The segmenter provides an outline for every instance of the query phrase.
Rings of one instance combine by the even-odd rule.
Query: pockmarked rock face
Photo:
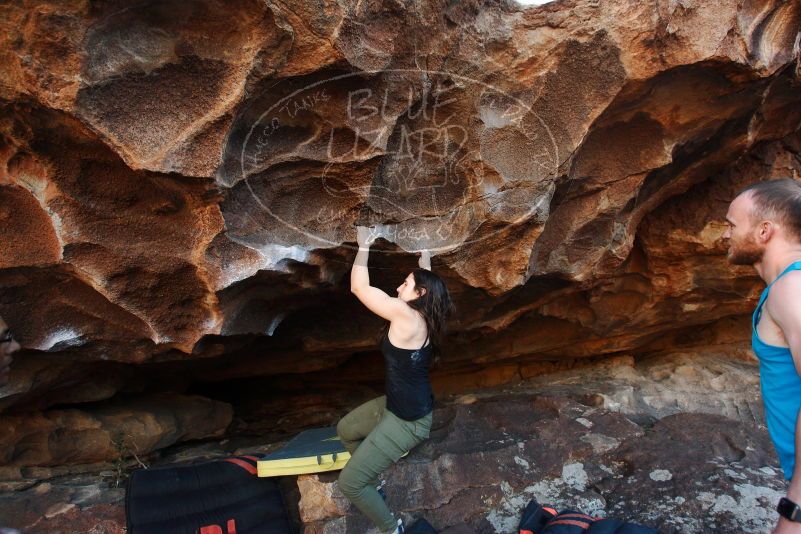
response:
[[[686,1],[679,3],[567,0],[527,8],[514,3],[422,1],[409,10],[394,3],[214,1],[5,3],[0,8],[0,311],[22,346],[0,395],[2,415],[63,422],[63,411],[77,406],[92,421],[101,408],[166,392],[223,398],[247,381],[265,379],[281,386],[313,376],[345,376],[351,385],[381,379],[375,336],[381,325],[348,291],[357,224],[371,225],[379,238],[371,259],[371,283],[391,294],[416,263],[415,251],[433,250],[433,269],[445,279],[457,308],[435,381],[443,392],[530,377],[544,368],[581,358],[733,344],[748,339],[747,317],[761,288],[753,271],[726,264],[723,219],[728,203],[740,188],[755,181],[801,174],[801,101],[798,42],[801,8],[797,2]],[[106,457],[106,444],[99,447],[87,457]],[[31,456],[47,464],[57,460],[44,453]]]
[[[124,503],[125,492],[123,487],[108,488],[105,483],[99,484],[97,475],[80,475],[70,478],[63,484],[44,483],[5,496],[0,506],[0,519],[6,527],[12,526],[22,532],[37,534],[56,532],[70,532],[93,531],[114,534],[124,534],[126,530],[126,521]]]
[[[113,460],[134,455],[143,455],[181,441],[221,436],[231,421],[232,411],[229,405],[204,398],[173,395],[156,395],[127,403],[117,403],[88,412],[76,409],[50,410],[45,415],[33,416],[29,414],[0,416],[0,426],[3,430],[0,440],[0,457],[3,466],[11,468],[33,466],[56,466],[64,464],[87,464]]]

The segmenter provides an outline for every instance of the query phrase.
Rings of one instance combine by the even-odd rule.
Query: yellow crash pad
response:
[[[265,456],[257,462],[257,473],[259,477],[266,477],[305,474],[337,470],[341,470],[350,458],[350,453],[346,450],[337,436],[335,427],[328,427],[307,430],[297,435],[280,449]]]

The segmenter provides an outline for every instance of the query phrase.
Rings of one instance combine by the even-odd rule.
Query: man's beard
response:
[[[757,244],[753,237],[749,235],[742,243],[736,245],[730,241],[730,247],[727,256],[728,261],[732,264],[737,265],[754,265],[762,260],[764,253],[764,249]]]

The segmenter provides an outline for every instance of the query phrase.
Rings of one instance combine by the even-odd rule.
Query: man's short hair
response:
[[[801,243],[801,183],[791,178],[783,178],[753,184],[742,190],[739,194],[749,193],[753,202],[752,219],[757,220],[774,220],[786,228],[788,235]]]

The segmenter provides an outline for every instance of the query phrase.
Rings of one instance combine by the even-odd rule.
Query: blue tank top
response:
[[[760,339],[757,330],[757,325],[761,317],[762,309],[772,286],[779,278],[792,271],[801,269],[801,261],[790,264],[773,282],[764,289],[752,319],[752,347],[759,360],[761,389],[765,410],[767,426],[778,455],[786,479],[791,479],[795,462],[795,432],[798,414],[801,407],[801,379],[795,367],[790,349],[767,344]]]

